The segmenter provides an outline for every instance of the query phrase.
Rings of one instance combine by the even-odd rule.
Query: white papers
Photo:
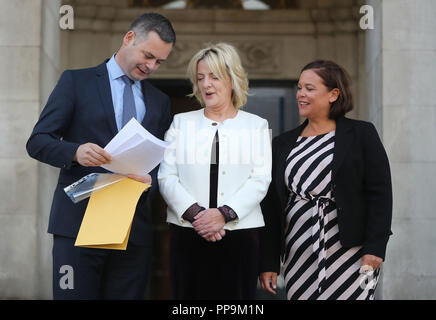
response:
[[[155,168],[163,159],[164,153],[168,143],[157,138],[150,133],[133,117],[104,148],[112,157],[111,163],[100,166],[110,171],[119,174],[126,174],[145,175]]]

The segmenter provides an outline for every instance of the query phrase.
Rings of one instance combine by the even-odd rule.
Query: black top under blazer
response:
[[[386,153],[376,130],[372,123],[341,117],[336,121],[335,144],[332,165],[332,195],[336,200],[340,242],[343,247],[363,246],[363,254],[371,254],[384,259],[388,240],[391,234],[392,206],[392,191],[390,169]],[[285,184],[285,161],[308,121],[307,119],[303,124],[294,129],[274,138],[272,142],[272,180],[267,195],[261,204],[266,226],[261,233],[261,272],[280,272],[280,257],[284,250],[284,241],[285,207],[289,197],[289,190]]]

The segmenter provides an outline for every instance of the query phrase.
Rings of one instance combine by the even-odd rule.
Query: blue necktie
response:
[[[136,119],[136,110],[132,88],[133,81],[125,75],[124,76],[123,74],[122,79],[124,81],[125,85],[123,96],[123,110],[122,123],[122,127],[124,127],[126,123],[130,121],[132,117]]]

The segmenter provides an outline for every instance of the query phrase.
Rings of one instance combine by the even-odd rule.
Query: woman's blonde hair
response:
[[[193,87],[193,92],[189,95],[190,97],[195,96],[202,106],[205,106],[202,96],[197,84],[197,72],[198,64],[202,59],[206,62],[213,74],[221,80],[225,81],[230,78],[233,87],[232,94],[232,101],[235,108],[239,108],[247,103],[248,84],[248,80],[246,72],[242,66],[240,58],[234,46],[226,43],[218,43],[216,44],[212,44],[196,53],[189,62],[187,73]]]

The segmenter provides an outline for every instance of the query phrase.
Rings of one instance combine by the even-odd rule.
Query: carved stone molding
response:
[[[282,62],[282,42],[278,40],[233,39],[230,41],[225,41],[236,47],[241,58],[244,67],[251,77],[262,78],[269,78],[275,74],[280,74],[280,66]],[[190,60],[195,53],[209,44],[219,42],[219,40],[213,41],[202,39],[192,39],[185,41],[182,39],[176,43],[175,47],[172,52],[170,57],[160,68],[157,74],[159,78],[171,77],[185,75],[187,66]]]
[[[346,61],[354,61],[355,57],[350,58],[347,54],[353,54],[355,46],[354,40],[359,32],[359,9],[351,6],[343,8],[325,8],[257,11],[251,10],[218,9],[214,10],[206,9],[166,10],[161,8],[152,10],[166,16],[172,23],[177,35],[176,45],[169,58],[152,77],[181,79],[186,77],[186,68],[191,57],[208,43],[224,41],[235,45],[240,53],[242,62],[251,79],[294,79],[298,76],[299,68],[310,60],[316,57],[323,57],[331,59],[348,57]],[[75,30],[69,31],[70,41],[70,48],[83,48],[85,42],[102,44],[91,54],[90,61],[98,61],[109,56],[117,49],[122,38],[133,20],[147,10],[121,6],[123,1],[116,2],[119,7],[110,6],[111,0],[92,1],[75,0]],[[82,67],[90,64],[76,58],[73,66]],[[67,67],[70,62],[67,52],[65,62]],[[82,51],[75,53],[80,56]]]

